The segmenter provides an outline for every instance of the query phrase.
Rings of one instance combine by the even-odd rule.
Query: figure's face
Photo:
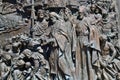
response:
[[[31,53],[27,53],[26,55],[29,59],[31,57]]]
[[[30,52],[24,52],[23,54],[28,58],[30,58],[32,53]]]
[[[56,18],[52,15],[50,15],[50,19],[54,24],[56,22]]]
[[[104,38],[102,42],[103,46],[105,46],[107,40],[105,39]]]
[[[83,12],[79,12],[79,18],[82,19],[84,18],[84,13]]]
[[[1,60],[4,62],[8,61],[4,58]]]
[[[95,13],[99,13],[99,9],[97,9],[96,8]]]
[[[67,15],[64,15],[64,20],[67,21],[69,19]]]
[[[40,18],[44,18],[44,14],[41,10],[38,14],[39,19]]]
[[[31,65],[30,61],[29,63],[28,61],[25,65],[26,68],[29,68]]]
[[[96,6],[94,5],[91,6],[91,11],[95,11],[96,10]]]
[[[66,13],[64,14],[66,14],[70,13],[68,8],[66,8],[64,12]]]
[[[7,62],[11,60],[11,56],[9,55],[4,55],[6,56],[2,58],[3,62]]]
[[[69,18],[72,14],[72,11],[71,13],[70,9],[66,8],[64,11],[64,14],[68,16]]]

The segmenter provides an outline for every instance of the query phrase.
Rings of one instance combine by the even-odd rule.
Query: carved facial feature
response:
[[[56,22],[56,18],[55,14],[50,14],[49,16],[51,21],[54,23]]]
[[[91,5],[91,11],[95,11],[96,10],[96,6],[94,5],[95,4]]]
[[[40,18],[44,18],[44,12],[41,10],[39,10],[38,13],[38,17]]]
[[[83,19],[84,15],[84,13],[83,12],[79,12],[79,18],[82,19]]]

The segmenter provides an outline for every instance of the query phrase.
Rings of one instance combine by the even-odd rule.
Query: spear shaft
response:
[[[31,27],[35,26],[34,25],[34,19],[35,15],[34,4],[34,0],[32,0],[32,4],[31,11]]]
[[[33,37],[33,31],[34,23],[35,15],[34,4],[34,0],[31,0],[31,23],[30,32],[30,36]]]

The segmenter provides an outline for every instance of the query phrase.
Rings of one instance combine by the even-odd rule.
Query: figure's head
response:
[[[2,59],[4,61],[10,61],[11,60],[11,56],[8,54],[3,54]]]
[[[95,11],[96,14],[100,13],[100,12],[99,8],[96,8]]]
[[[71,15],[72,13],[70,9],[66,7],[64,11],[65,14],[67,15]]]
[[[13,53],[18,53],[20,49],[21,45],[21,43],[19,42],[14,42],[12,45],[12,49]]]
[[[23,52],[23,53],[26,57],[30,58],[32,54],[31,50],[27,49],[26,48]]]
[[[90,8],[92,12],[95,12],[96,8],[96,5],[94,4],[92,4]]]
[[[61,9],[61,13],[64,20],[67,21],[72,13],[71,13],[70,9],[66,7],[67,8]]]
[[[50,20],[54,23],[57,21],[55,20],[58,20],[60,16],[56,13],[55,12],[51,12],[49,15]]]
[[[18,60],[16,64],[18,68],[19,67],[23,67],[25,64],[26,63],[22,60]]]
[[[80,19],[83,19],[85,15],[86,10],[85,6],[80,6],[79,9],[79,14],[78,14]]]
[[[105,44],[107,40],[107,36],[105,35],[100,35],[100,38],[99,38],[103,45],[104,44]]]
[[[10,45],[5,45],[3,48],[3,50],[7,52],[11,50],[12,50],[12,46]]]
[[[40,9],[41,10],[38,10],[37,16],[39,17],[37,18],[43,19],[44,17],[44,11]]]
[[[37,48],[37,49],[39,53],[43,53],[43,49],[40,47]]]
[[[68,15],[64,15],[64,20],[67,21],[69,20],[69,16]]]
[[[27,68],[31,67],[31,63],[30,62],[26,62],[25,64],[25,68]]]
[[[15,42],[16,40],[16,36],[12,36],[12,42]]]

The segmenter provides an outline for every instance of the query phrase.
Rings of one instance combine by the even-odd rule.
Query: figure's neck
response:
[[[39,18],[38,21],[41,22],[45,19],[43,18]]]

